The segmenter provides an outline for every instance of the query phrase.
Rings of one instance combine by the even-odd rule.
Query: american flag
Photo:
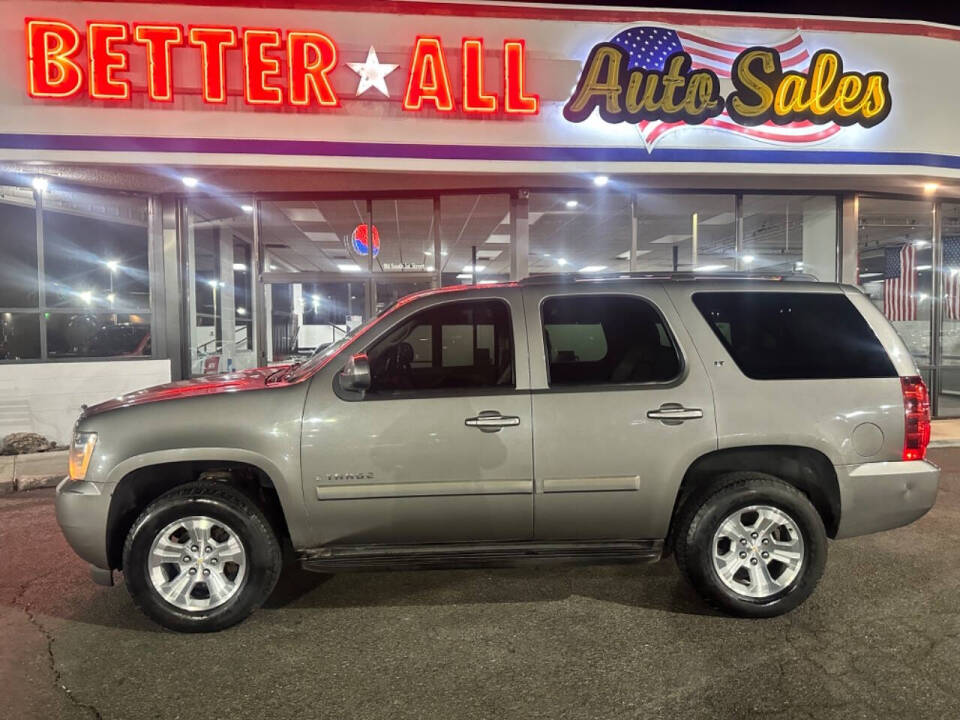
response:
[[[953,320],[960,319],[960,236],[943,236],[943,263],[946,318]]]
[[[916,320],[917,301],[916,294],[917,281],[916,260],[916,251],[912,243],[907,243],[901,246],[889,247],[885,248],[885,259],[883,287],[883,304],[885,316],[892,321],[903,321]]]
[[[664,70],[668,57],[680,51],[691,55],[692,67],[712,70],[721,78],[730,78],[731,65],[738,54],[756,43],[743,45],[727,43],[691,33],[653,26],[636,26],[619,33],[610,41],[629,54],[628,69]],[[770,122],[754,127],[746,127],[733,122],[725,110],[720,115],[706,120],[700,127],[708,127],[765,142],[790,145],[819,142],[832,136],[843,129],[834,123],[819,125],[804,120],[780,126]],[[770,46],[780,52],[783,70],[805,71],[808,67],[811,55],[804,45],[801,35],[797,32],[788,38]],[[652,149],[659,139],[676,128],[687,127],[684,122],[640,121],[638,128],[647,148]]]

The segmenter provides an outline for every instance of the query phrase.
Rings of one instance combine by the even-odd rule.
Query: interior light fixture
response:
[[[351,272],[360,272],[361,268],[355,264],[338,264],[337,266],[340,272],[350,273]]]
[[[598,175],[593,177],[593,184],[598,187],[603,187],[607,185],[609,181],[609,177],[606,175]]]
[[[932,194],[936,192],[940,187],[939,183],[935,182],[927,182],[923,184],[923,188],[924,192],[928,194]]]
[[[582,273],[588,273],[599,272],[607,269],[607,266],[601,265],[591,265],[581,268],[580,271]]]
[[[557,264],[561,266],[565,266],[569,263],[568,262],[565,258],[558,258],[557,260]]]
[[[247,267],[245,264],[241,263],[234,263],[233,265],[233,269],[234,271],[243,272],[247,271]]]
[[[197,178],[190,176],[185,176],[181,178],[183,185],[189,188],[194,188],[198,186],[199,182]]]
[[[753,255],[746,255],[741,258],[742,262],[746,264],[750,264],[754,262],[755,258]]]
[[[696,272],[710,272],[727,269],[727,266],[722,264],[715,264],[711,265],[705,265],[694,268]]]
[[[37,192],[42,193],[46,192],[49,187],[49,182],[47,178],[40,176],[38,176],[33,178],[31,183],[33,187]]]
[[[245,213],[249,214],[253,212],[253,206],[248,204],[243,204],[245,205],[241,205],[241,210]]]
[[[577,200],[573,199],[569,200],[567,200],[565,204],[568,209],[572,209],[576,208],[579,204]]]
[[[117,271],[119,269],[120,265],[119,261],[115,260],[108,260],[105,264],[112,273]]]

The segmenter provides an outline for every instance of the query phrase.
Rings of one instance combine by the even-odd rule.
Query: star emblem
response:
[[[355,96],[360,96],[370,88],[375,87],[384,97],[390,97],[384,78],[398,68],[398,64],[384,64],[379,62],[375,49],[371,45],[364,63],[347,63],[348,67],[359,75],[359,83]]]

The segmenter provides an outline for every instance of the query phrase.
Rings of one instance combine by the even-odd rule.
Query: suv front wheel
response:
[[[675,547],[677,562],[682,572],[707,601],[734,615],[749,617],[771,617],[786,613],[798,606],[812,593],[823,571],[827,554],[825,529],[820,515],[806,496],[794,487],[773,476],[755,472],[737,472],[723,476],[708,492],[686,505],[678,520]]]
[[[177,487],[151,503],[134,523],[126,539],[123,556],[124,578],[134,602],[152,619],[169,629],[191,632],[206,632],[224,629],[245,618],[265,601],[276,584],[282,565],[280,546],[267,518],[252,499],[238,490],[220,482],[198,481]]]

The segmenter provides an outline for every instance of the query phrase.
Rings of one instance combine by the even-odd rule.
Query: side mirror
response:
[[[350,358],[340,374],[340,384],[343,389],[356,392],[362,392],[367,390],[371,385],[372,380],[369,359],[365,353],[360,353],[354,355]]]

